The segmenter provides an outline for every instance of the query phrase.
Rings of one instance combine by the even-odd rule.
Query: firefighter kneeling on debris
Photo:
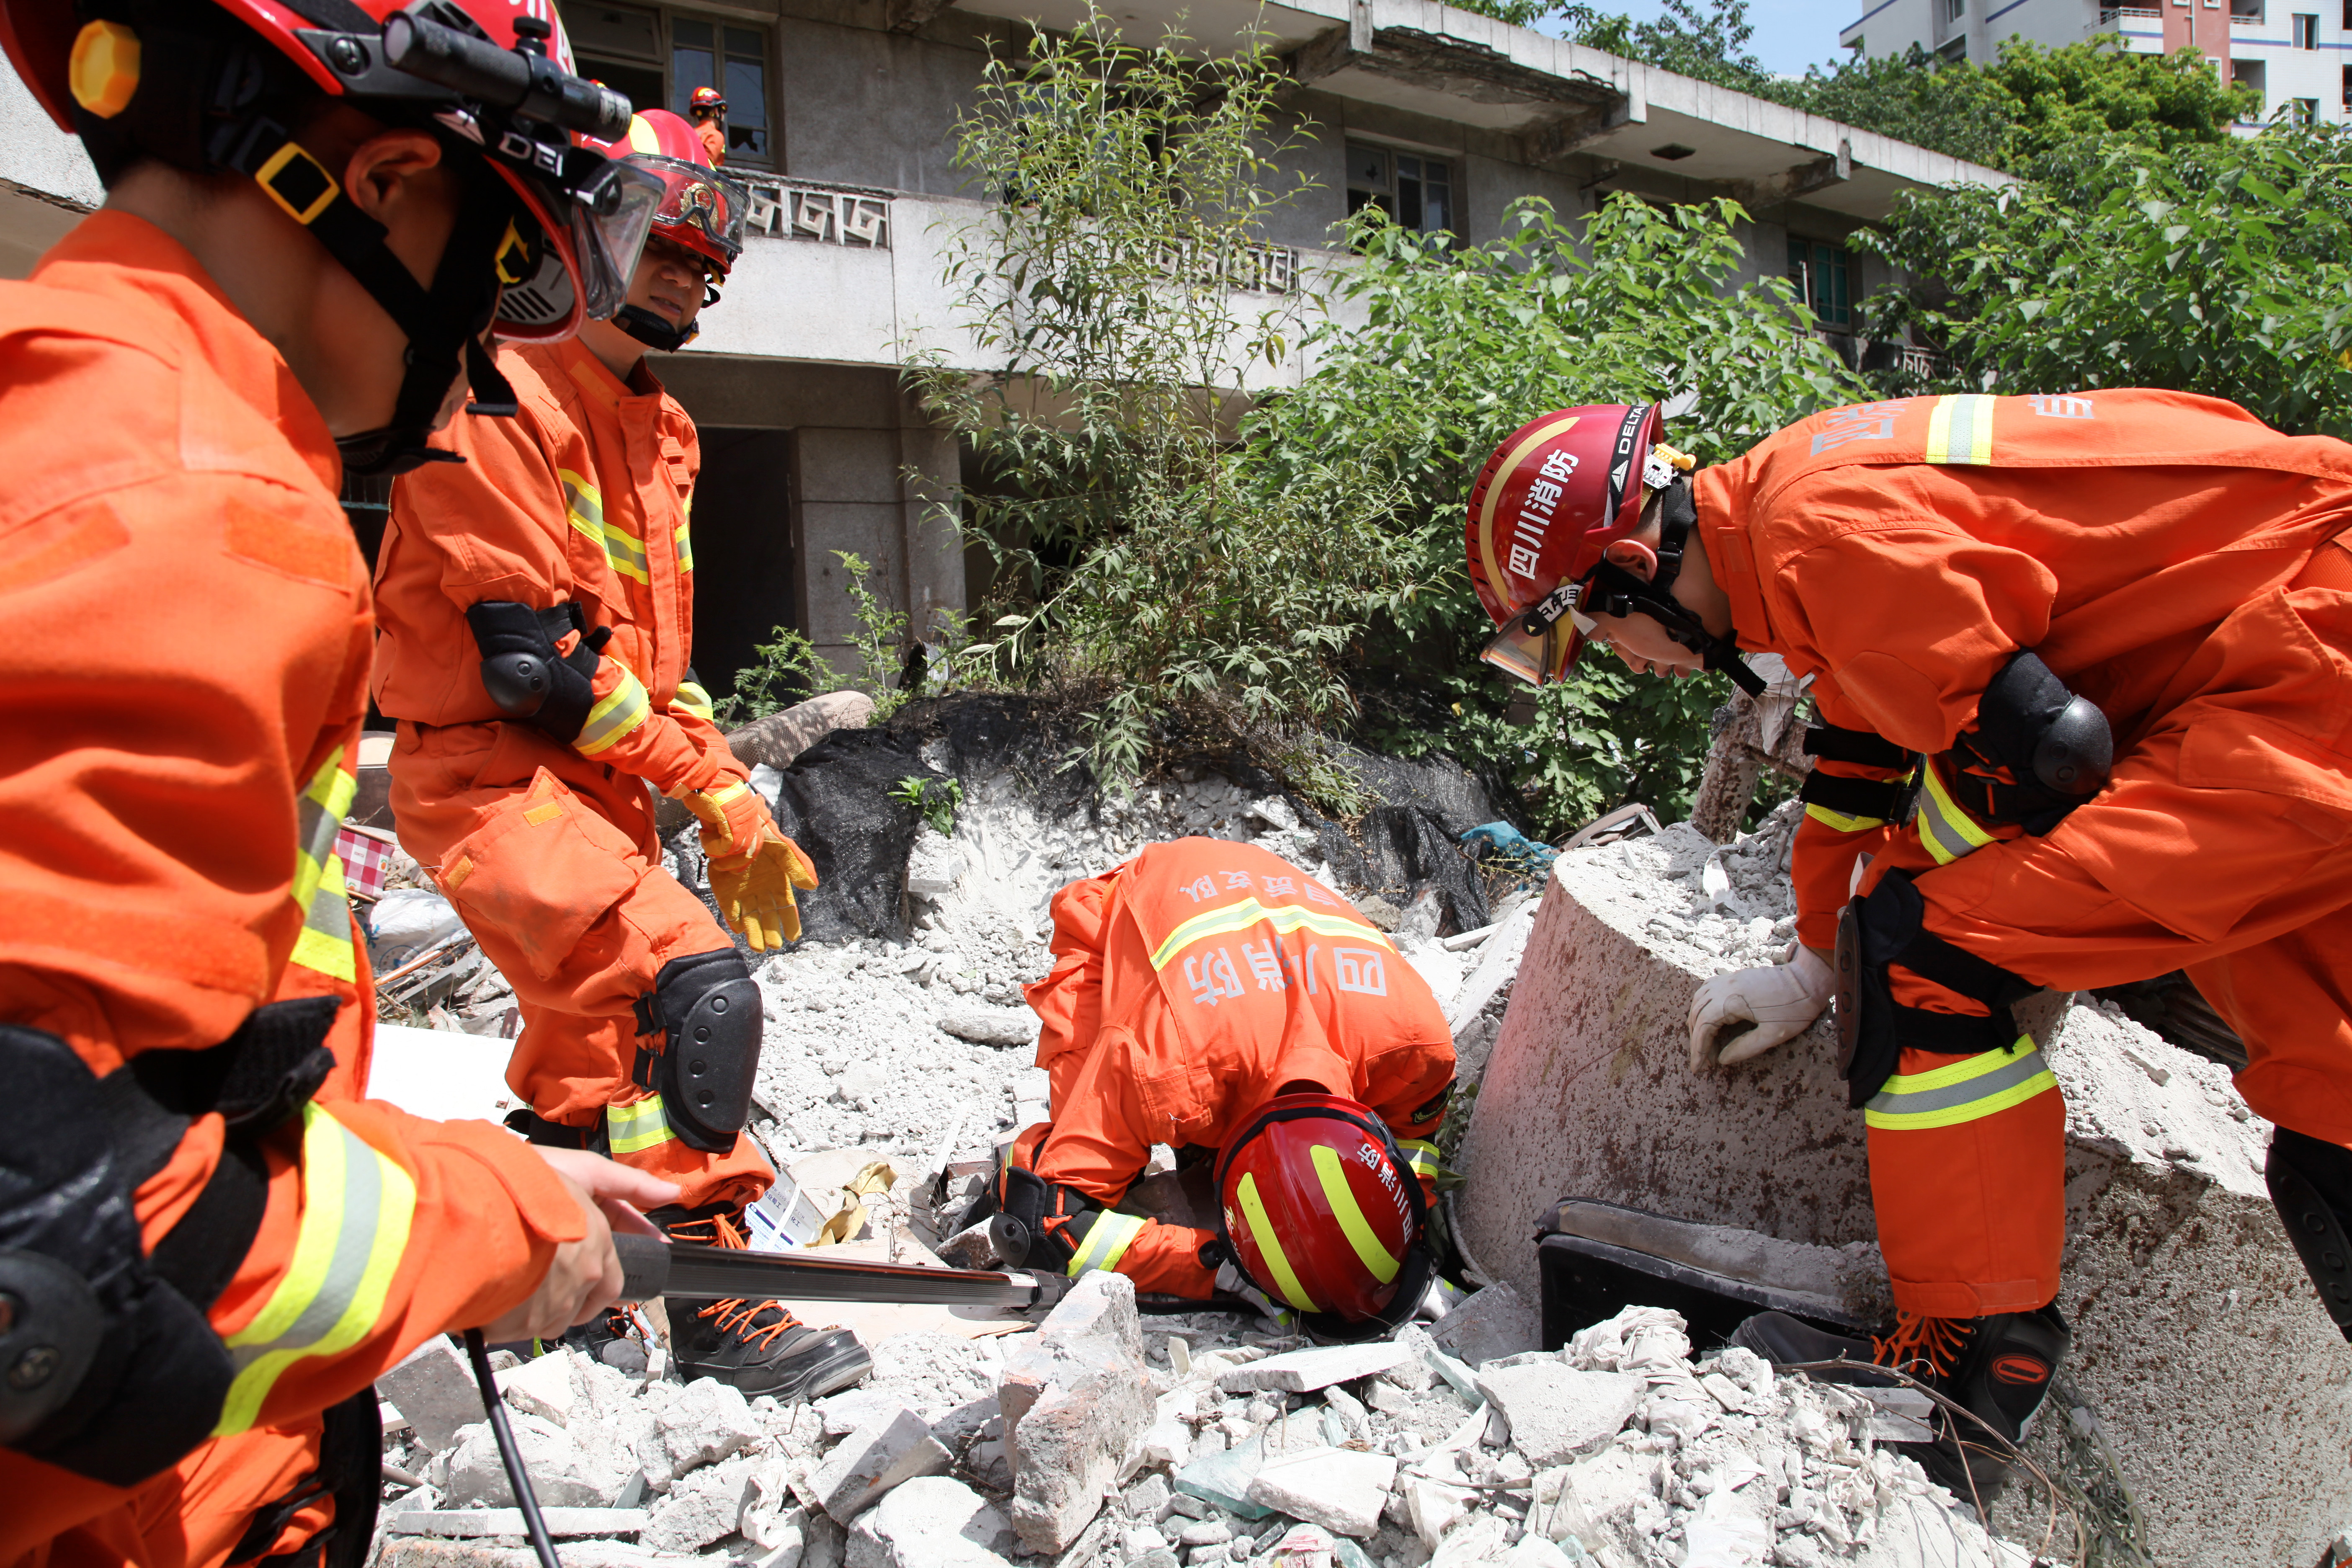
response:
[[[815,871],[751,787],[690,669],[694,576],[688,510],[699,464],[696,427],[646,366],[647,351],[682,348],[740,252],[747,192],[710,168],[700,141],[677,115],[648,110],[605,152],[661,183],[662,198],[624,304],[570,341],[499,353],[520,410],[511,418],[459,420],[449,444],[466,461],[424,468],[398,483],[377,573],[377,705],[400,726],[390,763],[393,806],[404,846],[437,872],[439,885],[520,999],[523,1023],[507,1079],[531,1107],[509,1120],[537,1144],[593,1150],[678,1185],[679,1201],[651,1215],[675,1239],[741,1247],[741,1214],[776,1178],[744,1131],[761,1038],[762,1003],[744,959],[698,897],[664,868],[649,785],[687,805],[700,821],[709,881],[722,915],[760,952],[800,934],[793,889],[816,886]],[[683,1378],[715,1377],[754,1397],[814,1398],[862,1378],[871,1360],[850,1333],[804,1326],[777,1302],[673,1303],[670,1348]],[[623,1321],[583,1330],[583,1348],[601,1354]]]
[[[1004,1262],[1076,1274],[1104,1268],[1129,1275],[1139,1290],[1206,1300],[1221,1291],[1250,1297],[1275,1312],[1297,1311],[1318,1337],[1354,1338],[1406,1321],[1436,1286],[1432,1201],[1439,1171],[1433,1138],[1452,1091],[1455,1058],[1447,1024],[1426,984],[1378,929],[1308,874],[1255,846],[1190,837],[1152,847],[1106,874],[1066,886],[1053,898],[1055,968],[1026,993],[1042,1023],[1036,1063],[1050,1074],[1050,1121],[1022,1131],[967,1223],[991,1216]],[[1177,1149],[1180,1170],[1213,1174],[1216,1225],[1202,1229],[1121,1209],[1158,1143]]]
[[[1820,719],[1793,862],[1800,939],[1784,965],[1717,976],[1700,988],[1691,1010],[1694,1069],[1744,1061],[1801,1033],[1837,993],[1843,1075],[1866,1123],[1874,1198],[1898,1320],[1875,1341],[1846,1341],[1772,1312],[1744,1324],[1737,1340],[1780,1363],[1850,1358],[1917,1372],[2008,1439],[2036,1412],[2070,1339],[2056,1302],[2063,1232],[2064,1108],[2056,1081],[2011,1010],[2038,988],[2094,989],[2183,969],[2248,1043],[2238,1085],[2253,1111],[2278,1123],[2267,1163],[2272,1194],[2334,1321],[2352,1331],[2352,1028],[2344,1002],[2352,970],[2352,447],[2327,437],[2285,438],[2226,402],[2128,388],[2063,396],[1928,396],[1832,410],[1780,432],[1735,462],[1700,471],[1664,445],[1654,405],[1571,407],[1528,424],[1489,458],[1470,500],[1466,542],[1475,589],[1501,628],[1486,658],[1526,681],[1559,680],[1588,637],[1607,643],[1636,671],[1683,677],[1717,669],[1759,690],[1740,650],[1777,652],[1812,686]],[[2001,1469],[1947,1437],[1924,1458],[1956,1491],[1999,1482]]]

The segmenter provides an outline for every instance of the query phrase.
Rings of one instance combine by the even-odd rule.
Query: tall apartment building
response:
[[[705,463],[694,510],[698,669],[720,690],[778,623],[799,628],[844,666],[854,623],[836,552],[855,551],[877,567],[877,585],[902,609],[964,609],[988,558],[967,551],[950,517],[970,458],[903,394],[898,369],[911,351],[936,349],[953,365],[987,368],[940,277],[945,233],[992,210],[952,160],[956,116],[973,104],[989,49],[1017,50],[1034,23],[1066,30],[1083,16],[1082,0],[563,0],[561,9],[583,69],[649,106],[681,108],[694,87],[716,81],[730,104],[730,172],[754,193],[746,250],[695,344],[656,367],[700,425]],[[2006,176],[1923,149],[1424,0],[1122,0],[1110,13],[1131,41],[1151,42],[1182,15],[1193,37],[1221,44],[1256,21],[1270,30],[1294,83],[1283,109],[1295,142],[1285,157],[1317,187],[1273,215],[1265,264],[1234,283],[1257,301],[1286,296],[1307,308],[1300,280],[1349,263],[1334,226],[1360,205],[1381,205],[1410,226],[1490,240],[1512,200],[1538,195],[1571,216],[1622,191],[1668,203],[1731,195],[1748,208],[1749,275],[1787,272],[1849,351],[1857,303],[1886,276],[1848,239],[1907,190],[2006,182]],[[79,145],[55,132],[12,76],[0,71],[0,275],[17,276],[101,194]],[[1251,393],[1295,384],[1306,370],[1297,355],[1250,373]]]
[[[2132,52],[2165,54],[2193,47],[2230,78],[2261,94],[2260,107],[2241,124],[2247,132],[2282,114],[2308,122],[2352,120],[2352,0],[2141,0],[2124,5],[2099,0],[1864,0],[1864,14],[1841,30],[1841,43],[1868,58],[1904,55],[1914,46],[1948,59],[1992,60],[2003,41],[2015,37],[2052,47],[2112,35]]]

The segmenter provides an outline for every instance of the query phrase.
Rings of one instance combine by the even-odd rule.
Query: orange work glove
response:
[[[711,891],[729,927],[743,934],[756,953],[782,948],[786,941],[798,941],[802,927],[793,889],[811,889],[820,885],[812,862],[792,839],[779,831],[764,803],[742,781],[728,781],[713,790],[689,790],[679,798],[701,823]]]

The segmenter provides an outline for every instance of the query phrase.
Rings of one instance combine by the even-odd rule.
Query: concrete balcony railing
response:
[[[2125,6],[2105,6],[2098,11],[2098,26],[2102,28],[2114,28],[2136,23],[2161,23],[2162,10],[2152,7]]]

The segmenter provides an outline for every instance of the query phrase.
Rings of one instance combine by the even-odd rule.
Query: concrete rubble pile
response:
[[[1731,1568],[1741,1563],[2023,1564],[2029,1556],[1990,1537],[1889,1444],[1920,1433],[1901,1413],[1730,1353],[1697,1357],[1674,1314],[1635,1308],[1550,1354],[1538,1347],[1528,1235],[1537,1205],[1490,1211],[1473,1185],[1460,1216],[1474,1253],[1502,1278],[1441,1321],[1369,1345],[1315,1347],[1228,1313],[1140,1318],[1124,1279],[1090,1275],[1044,1321],[868,1335],[876,1369],[859,1387],[799,1409],[665,1378],[662,1356],[611,1367],[569,1349],[507,1369],[499,1381],[527,1465],[572,1568],[635,1568],[690,1559],[761,1568],[983,1568],[1002,1562],[1123,1568],[1255,1562],[1292,1568],[1544,1568],[1589,1561],[1616,1568]],[[994,1143],[1045,1114],[1045,1075],[1030,1065],[1035,1026],[1017,988],[1047,968],[1045,900],[1067,880],[1106,868],[1150,840],[1192,830],[1257,842],[1330,877],[1285,800],[1206,775],[1105,807],[1091,826],[1040,816],[1015,784],[969,779],[953,832],[919,844],[909,877],[911,939],[809,942],[759,967],[769,1018],[753,1132],[822,1209],[862,1175],[867,1256],[988,1267],[952,1226]],[[382,1568],[529,1568],[531,1562],[471,1376],[457,1351],[436,1340],[379,1384],[389,1411]],[[1557,922],[1559,886],[1498,898],[1486,927],[1449,935],[1433,896],[1390,901],[1331,879],[1392,933],[1453,1021],[1465,1084],[1508,1076],[1524,970]],[[1701,962],[1756,961],[1786,941],[1781,820],[1724,862],[1723,885],[1686,866],[1706,899]],[[1528,1144],[1549,1152],[1542,1203],[1576,1188],[1564,1103]]]
[[[1736,1349],[1696,1363],[1678,1316],[1637,1307],[1580,1334],[1559,1353],[1533,1350],[1533,1314],[1507,1286],[1473,1297],[1457,1322],[1366,1344],[1315,1347],[1215,1314],[1143,1321],[1123,1278],[1090,1275],[1030,1334],[970,1341],[929,1333],[884,1341],[867,1383],[807,1408],[781,1408],[706,1380],[681,1388],[560,1352],[512,1369],[499,1380],[521,1450],[570,1563],[713,1562],[759,1568],[989,1568],[1019,1561],[1090,1568],[1265,1563],[1271,1568],[1538,1568],[1857,1563],[2022,1568],[2030,1555],[1997,1541],[1883,1439],[1915,1430],[1849,1392],[1781,1375]],[[399,1412],[386,1466],[415,1479],[385,1505],[383,1568],[447,1563],[453,1540],[482,1568],[522,1568],[521,1527],[468,1372],[452,1348],[436,1341],[379,1385]]]

